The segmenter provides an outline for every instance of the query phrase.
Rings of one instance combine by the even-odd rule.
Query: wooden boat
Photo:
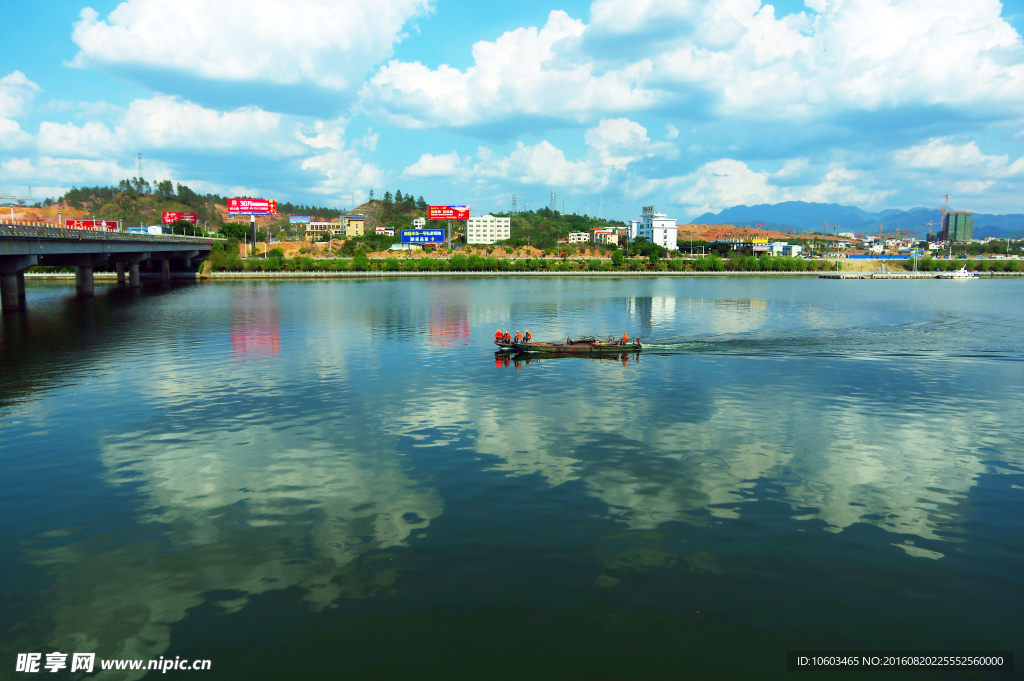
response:
[[[495,343],[501,351],[519,353],[566,355],[608,354],[638,352],[642,349],[641,341],[637,338],[632,339],[625,343],[615,339],[599,340],[593,337],[586,337],[577,339],[568,338],[565,342],[540,342],[531,340],[518,343],[514,341],[506,342],[495,339]]]

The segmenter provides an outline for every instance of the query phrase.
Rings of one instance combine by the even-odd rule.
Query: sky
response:
[[[347,208],[396,188],[438,204],[471,205],[473,214],[509,210],[513,193],[520,209],[547,206],[554,191],[558,210],[629,220],[649,204],[682,222],[733,206],[796,200],[855,205],[870,211],[938,205],[949,192],[951,207],[989,213],[1024,213],[1024,0],[778,0],[616,0],[485,3],[457,0],[47,0],[5,7],[8,31],[0,64],[0,194],[55,198],[73,186],[108,185],[138,174],[139,154],[145,179],[181,182],[198,191]]]

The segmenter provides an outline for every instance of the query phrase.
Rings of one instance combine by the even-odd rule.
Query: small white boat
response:
[[[958,270],[951,272],[940,273],[936,278],[945,279],[955,279],[959,280],[968,279],[974,279],[979,277],[979,274],[968,272],[965,264]]]

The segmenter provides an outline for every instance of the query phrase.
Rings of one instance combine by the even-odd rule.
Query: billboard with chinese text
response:
[[[437,206],[431,205],[429,208],[429,219],[434,220],[468,220],[470,216],[470,208],[467,206]]]
[[[118,222],[113,220],[75,220],[69,219],[65,221],[65,228],[75,229],[98,230],[102,229],[111,230],[118,230]]]
[[[198,214],[191,212],[162,212],[162,224],[170,224],[182,220],[187,221],[194,225],[198,223]]]
[[[441,244],[445,243],[445,230],[441,229],[424,229],[420,230],[401,230],[401,242],[407,244]]]
[[[266,215],[275,215],[277,212],[277,204],[276,200],[257,199],[247,198],[227,198],[228,214],[235,214]]]

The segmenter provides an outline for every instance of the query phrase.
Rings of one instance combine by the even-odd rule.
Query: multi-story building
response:
[[[511,238],[509,217],[496,217],[489,214],[479,216],[467,219],[466,232],[466,244],[491,244]]]
[[[678,234],[677,227],[674,219],[669,218],[664,214],[654,212],[653,206],[648,206],[643,208],[640,221],[631,221],[629,231],[630,241],[640,237],[646,238],[648,242],[657,244],[669,250],[678,250],[677,242]]]
[[[567,240],[570,244],[586,242],[590,241],[590,233],[568,233]]]
[[[412,229],[426,229],[426,217],[417,217],[412,220]]]
[[[356,236],[364,236],[365,222],[364,215],[360,214],[347,214],[342,216],[342,218],[345,222],[345,236],[349,238]]]
[[[590,232],[590,239],[592,242],[602,244],[617,245],[619,240],[618,234],[615,231],[598,228],[593,228]]]
[[[970,211],[952,211],[947,213],[943,217],[943,226],[940,235],[940,239],[944,241],[963,242],[970,242],[973,238],[973,213]]]
[[[345,231],[344,224],[339,220],[333,221],[312,221],[305,226],[305,236],[308,241],[317,241],[324,237],[327,233],[331,234],[333,238],[341,238],[345,236]]]

